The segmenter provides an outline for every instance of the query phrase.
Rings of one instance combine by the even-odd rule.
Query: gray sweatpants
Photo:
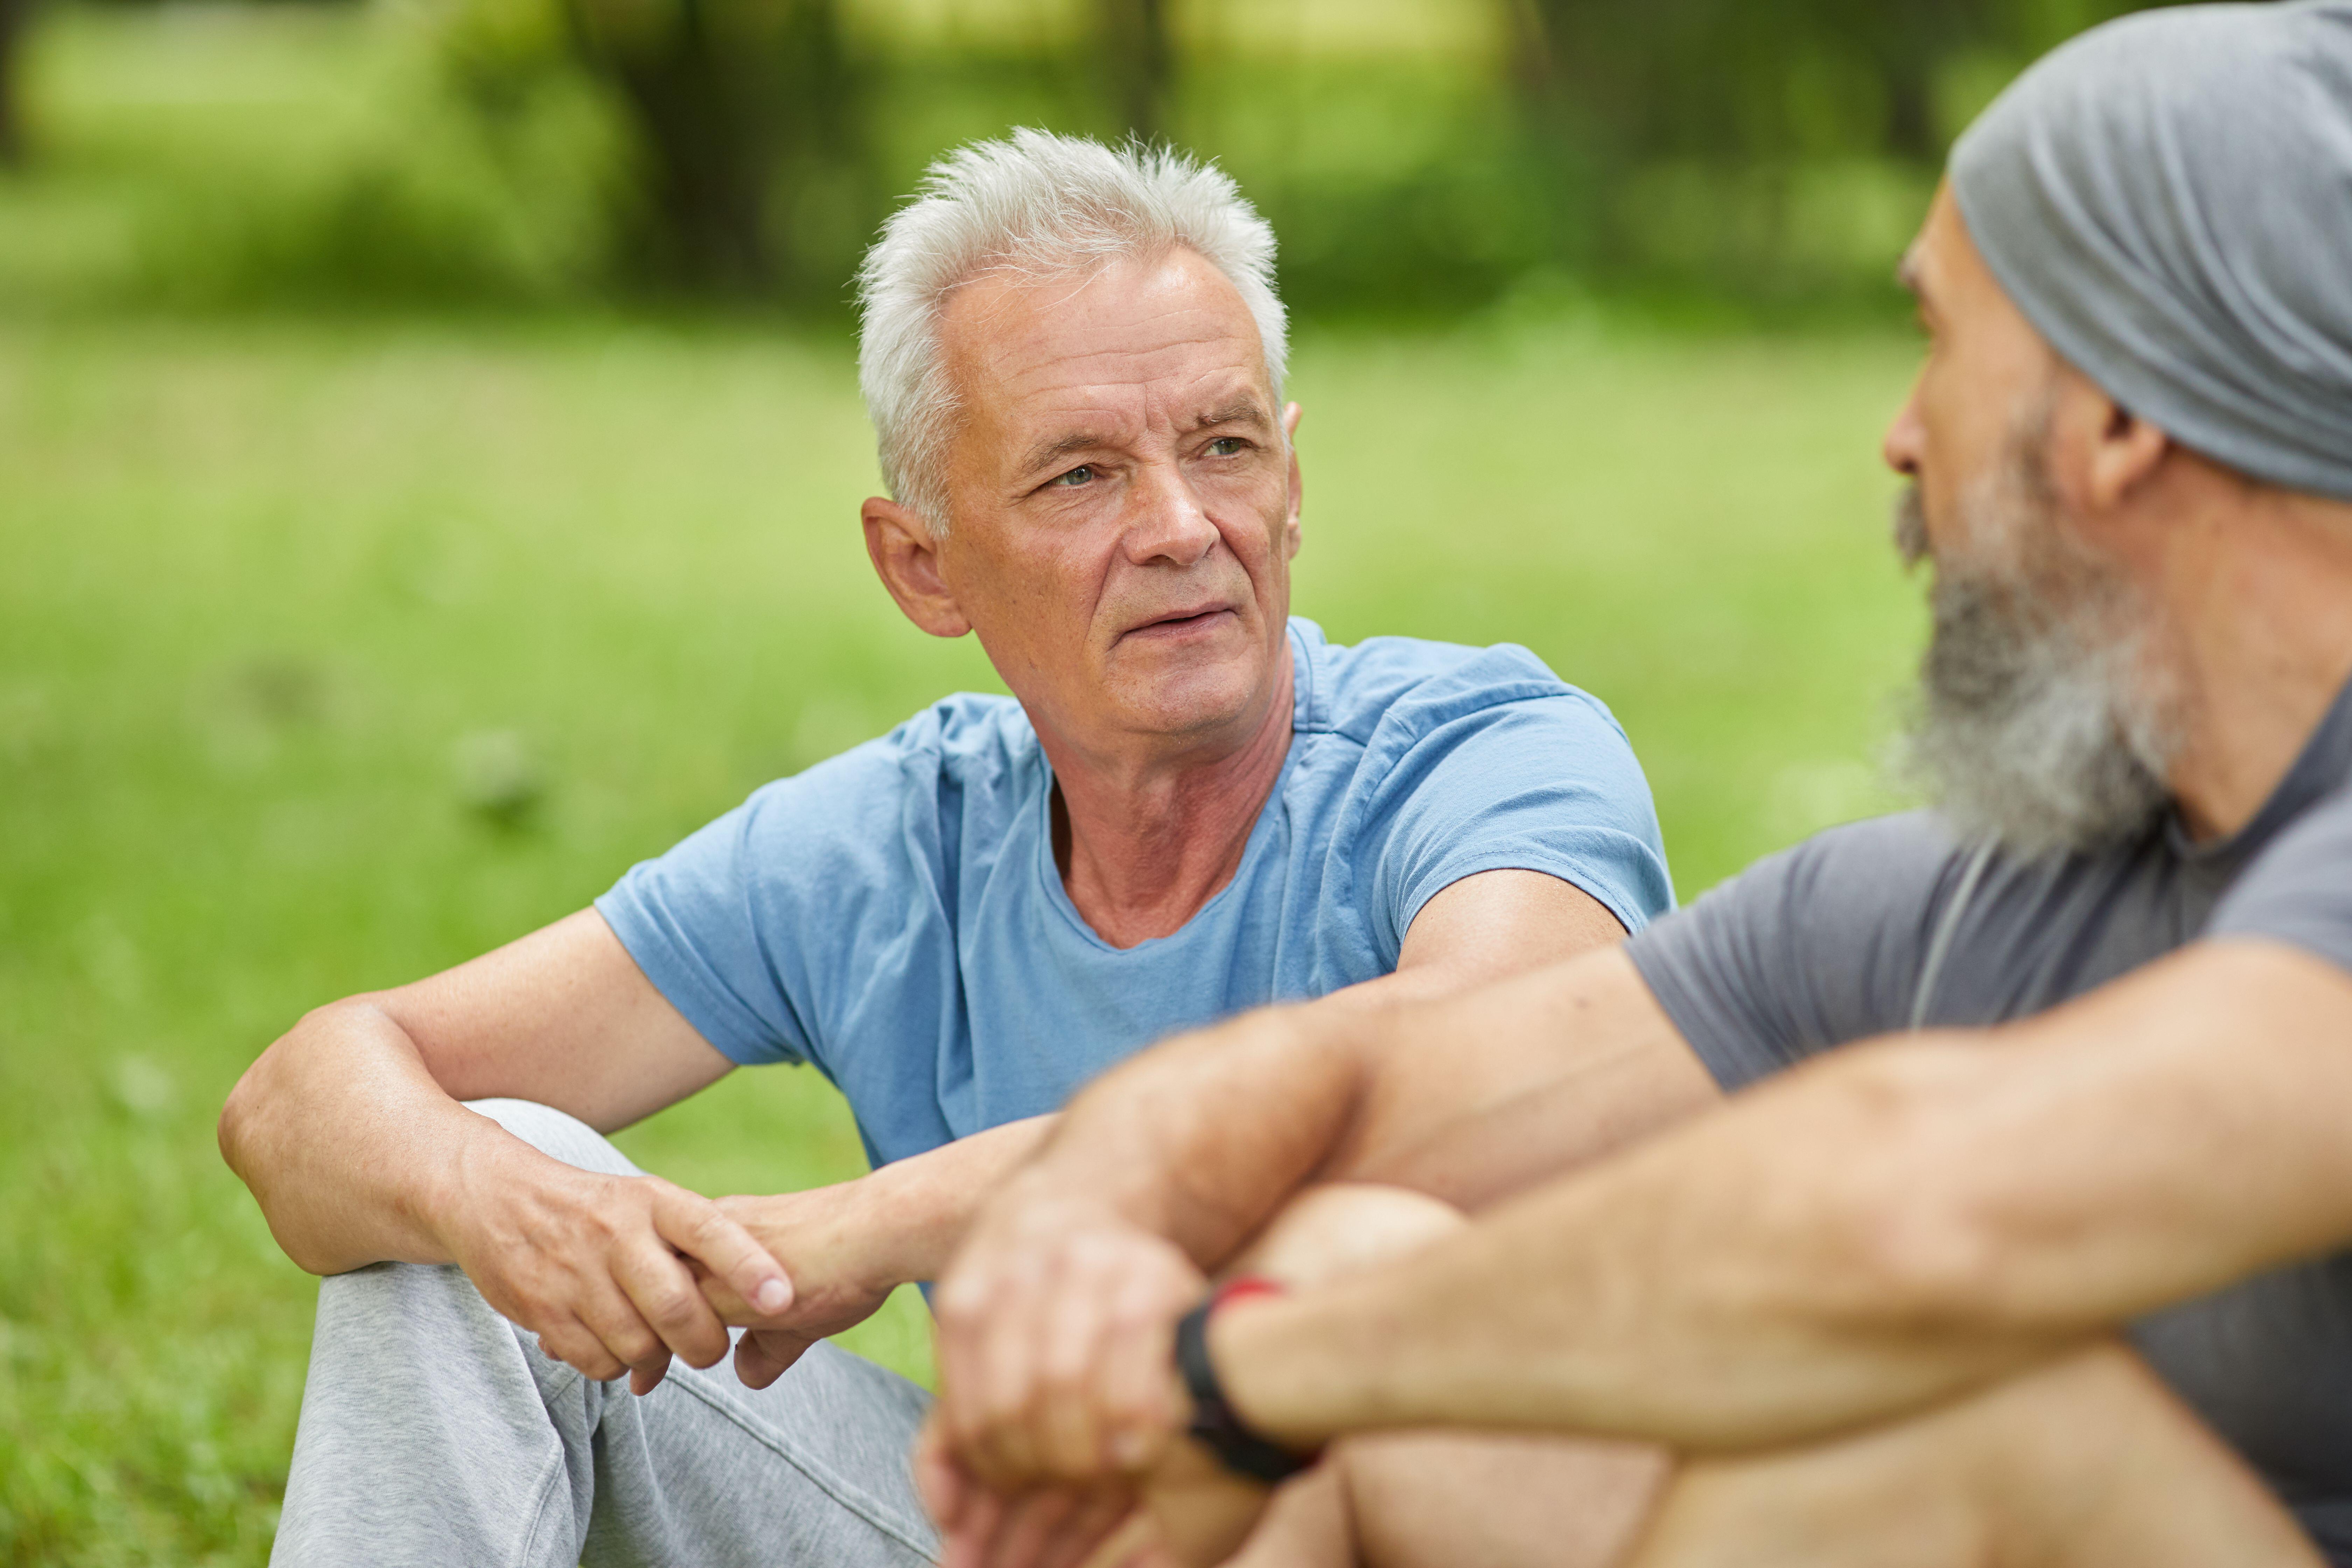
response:
[[[652,1395],[635,1399],[624,1380],[597,1384],[541,1353],[535,1337],[498,1315],[457,1268],[382,1264],[322,1281],[311,1360],[273,1563],[280,1568],[599,1568],[621,1564],[686,1568],[906,1568],[932,1562],[937,1540],[914,1492],[907,1455],[928,1403],[915,1384],[824,1342],[766,1391],[743,1388],[726,1363],[702,1373],[677,1363]],[[472,1106],[551,1156],[586,1169],[629,1175],[637,1172],[606,1140],[568,1115],[533,1103],[495,1100]]]

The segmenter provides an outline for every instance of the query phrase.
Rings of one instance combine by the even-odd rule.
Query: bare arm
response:
[[[2238,942],[2200,945],[2044,1017],[1993,1032],[1917,1037],[1839,1053],[1604,1166],[1522,1199],[1400,1267],[1286,1302],[1241,1307],[1220,1321],[1212,1342],[1243,1410],[1274,1434],[1303,1442],[1368,1426],[1462,1423],[1653,1437],[1686,1448],[1759,1447],[1896,1416],[2015,1371],[2147,1312],[2352,1239],[2352,978],[2293,949]]]
[[[730,1068],[645,978],[600,916],[585,910],[455,969],[396,990],[352,997],[310,1013],[254,1063],[233,1091],[219,1124],[223,1154],[253,1191],[288,1256],[314,1273],[335,1273],[377,1261],[455,1262],[444,1220],[462,1195],[484,1179],[547,1160],[457,1102],[509,1096],[554,1106],[604,1131],[630,1123],[711,1083]]]
[[[729,1065],[652,988],[598,915],[582,912],[476,961],[400,990],[352,998],[310,1014],[257,1060],[232,1092],[218,1129],[224,1156],[250,1186],[288,1255],[313,1272],[333,1273],[380,1261],[460,1264],[501,1313],[538,1333],[548,1352],[599,1380],[630,1369],[641,1392],[657,1381],[674,1352],[705,1366],[727,1353],[728,1339],[685,1258],[770,1312],[790,1304],[791,1286],[773,1257],[714,1204],[653,1178],[625,1179],[576,1170],[538,1152],[458,1101],[515,1096],[551,1104],[604,1130],[625,1124],[715,1080]]]

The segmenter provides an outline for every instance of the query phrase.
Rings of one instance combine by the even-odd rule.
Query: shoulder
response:
[[[1934,917],[1941,892],[1967,856],[1939,816],[1925,810],[1872,818],[1825,830],[1788,849],[1765,858],[1702,895],[1685,910],[1636,940],[1649,950],[1692,959],[1709,952],[1769,954],[1770,969],[1835,967],[1875,955],[1886,943],[1911,944]]]
[[[1555,700],[1584,721],[1622,733],[1603,703],[1563,681],[1530,650],[1511,643],[1481,647],[1403,637],[1376,637],[1352,646],[1330,644],[1311,622],[1294,620],[1293,634],[1302,651],[1301,668],[1310,686],[1301,728],[1337,733],[1368,745],[1383,728],[1418,737],[1459,720],[1520,702]]]
[[[1012,698],[960,693],[929,705],[881,736],[755,790],[740,812],[740,828],[757,861],[775,856],[870,855],[911,829],[927,842],[936,836],[921,825],[946,816],[994,817],[1012,808],[1038,772],[1039,746],[1024,714]]]
[[[2352,972],[2352,786],[2347,784],[2307,808],[2249,861],[2219,902],[2208,929],[2211,935],[2268,938],[2297,946]]]

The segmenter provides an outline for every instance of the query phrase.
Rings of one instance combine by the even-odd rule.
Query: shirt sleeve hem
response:
[[[1473,877],[1494,871],[1518,870],[1548,875],[1579,889],[1601,904],[1632,936],[1647,928],[1653,918],[1643,896],[1584,857],[1557,854],[1520,847],[1465,853],[1446,859],[1434,871],[1421,879],[1420,889],[1410,901],[1399,932],[1402,942],[1425,906],[1446,889]],[[1661,879],[1664,873],[1662,866],[1657,868]]]
[[[1708,1026],[1698,1005],[1675,984],[1670,965],[1663,961],[1651,943],[1638,939],[1629,942],[1625,951],[1654,997],[1689,1048],[1726,1094],[1737,1092],[1776,1073],[1788,1065]]]
[[[708,1043],[738,1067],[804,1063],[806,1056],[771,1037],[752,1018],[747,1026],[740,1009],[698,980],[692,972],[693,959],[679,953],[649,917],[616,889],[596,899],[593,907],[646,979]]]

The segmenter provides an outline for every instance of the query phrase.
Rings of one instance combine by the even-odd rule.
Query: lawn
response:
[[[212,1118],[242,1066],[309,1005],[437,969],[566,912],[755,786],[879,730],[942,691],[995,685],[973,644],[932,642],[901,621],[868,574],[854,520],[873,468],[846,346],[765,330],[584,318],[511,324],[142,320],[0,318],[0,1563],[261,1563],[298,1405],[312,1295],[214,1151]],[[1874,441],[1914,353],[1899,336],[1697,338],[1597,321],[1541,319],[1415,337],[1308,337],[1297,359],[1309,519],[1297,605],[1343,641],[1378,633],[1525,644],[1612,704],[1647,764],[1686,899],[1759,854],[1878,801],[1873,769],[1917,633],[1917,596],[1889,561]],[[837,1097],[813,1073],[751,1071],[622,1137],[641,1163],[709,1191],[784,1189],[855,1173],[858,1144]],[[855,1343],[920,1376],[929,1364],[919,1303],[904,1296]]]

